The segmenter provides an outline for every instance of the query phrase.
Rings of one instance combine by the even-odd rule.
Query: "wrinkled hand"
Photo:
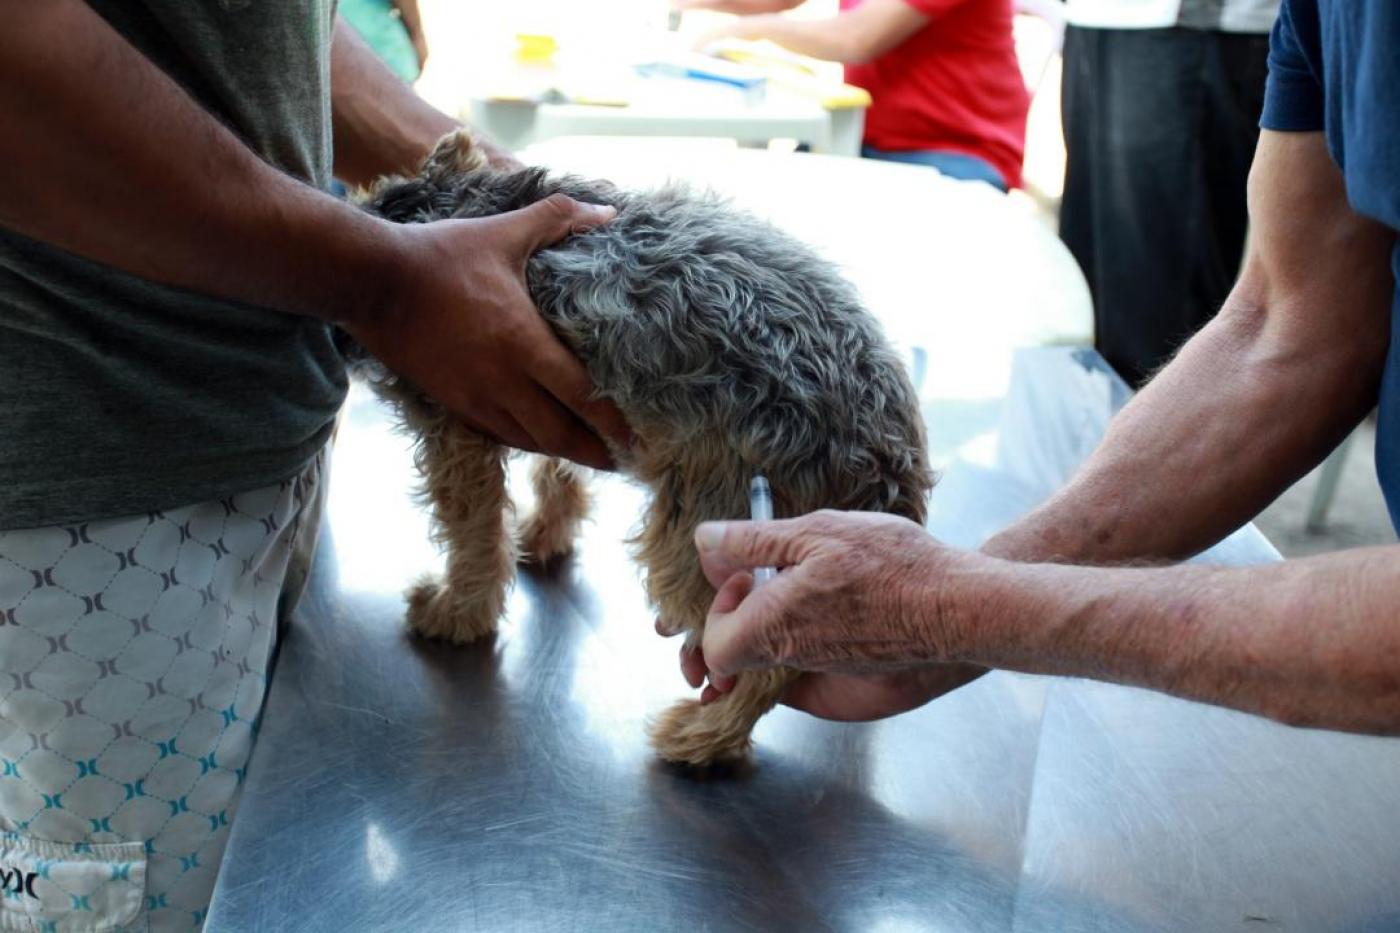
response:
[[[824,512],[798,519],[760,524],[743,522],[703,524],[695,536],[704,572],[717,590],[700,648],[682,651],[682,671],[693,687],[710,677],[701,702],[710,702],[732,687],[736,671],[757,667],[786,666],[809,672],[791,686],[783,702],[825,718],[851,720],[879,718],[915,708],[978,677],[985,670],[972,664],[940,663],[956,655],[956,620],[941,618],[936,601],[926,598],[950,567],[971,558],[941,546],[920,527],[905,520],[882,514]],[[754,591],[750,569],[768,565],[782,567],[778,577]]]
[[[610,208],[581,204],[559,194],[518,211],[475,220],[450,220],[394,228],[396,270],[388,299],[364,319],[346,324],[351,334],[384,363],[478,431],[511,446],[561,456],[593,467],[608,468],[613,461],[604,439],[625,450],[631,433],[613,405],[592,398],[592,386],[584,368],[555,337],[530,299],[524,280],[526,260],[538,249],[606,222],[616,213]]]

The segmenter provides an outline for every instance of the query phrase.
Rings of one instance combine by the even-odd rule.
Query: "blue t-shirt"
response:
[[[1359,213],[1400,232],[1400,0],[1284,0],[1272,35],[1267,88],[1261,126],[1276,131],[1324,131],[1329,151],[1343,173],[1349,204]],[[1400,338],[1400,294],[1398,290],[1392,304],[1391,338],[1381,390],[1376,459],[1392,522],[1400,530]],[[1400,243],[1392,255],[1392,272],[1400,282]]]

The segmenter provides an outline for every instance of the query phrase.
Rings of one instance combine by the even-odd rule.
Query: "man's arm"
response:
[[[1251,568],[1177,567],[1150,569],[1035,566],[989,561],[968,580],[978,591],[929,596],[944,608],[960,603],[949,623],[965,638],[964,659],[992,667],[1093,678],[1156,689],[1177,696],[1247,711],[1294,725],[1400,736],[1400,545],[1345,552]]]
[[[428,104],[387,68],[362,39],[342,18],[336,21],[332,51],[332,102],[335,176],[350,185],[364,187],[385,174],[411,175],[416,172],[434,145],[444,135],[460,126],[459,122]],[[492,163],[504,167],[519,167],[515,158],[486,138],[474,133],[474,141],[483,148]]]
[[[1016,559],[1084,563],[1176,560],[1198,553],[1247,521],[1317,463],[1374,407],[1389,337],[1389,310],[1395,285],[1388,264],[1394,233],[1350,210],[1340,173],[1327,153],[1322,135],[1263,132],[1250,176],[1249,199],[1253,238],[1245,270],[1219,315],[1112,422],[1104,442],[1071,482],[1045,505],[986,545],[987,552]]]
[[[942,547],[915,524],[891,516],[833,512],[773,523],[733,523],[702,526],[697,535],[702,561],[712,582],[734,568],[773,565],[783,568],[776,578],[754,591],[749,573],[734,573],[720,586],[703,635],[713,692],[726,689],[737,671],[781,665],[822,674],[804,679],[805,706],[827,703],[827,713],[853,719],[875,689],[881,702],[896,703],[885,714],[907,708],[969,680],[969,665],[1085,677],[1139,686],[1307,726],[1400,736],[1400,545],[1254,567],[1107,568],[1017,563]],[[927,695],[910,697],[892,688],[900,684]],[[884,673],[883,679],[849,676]]]
[[[852,64],[866,62],[898,46],[928,25],[931,19],[902,0],[868,0],[859,6],[830,18],[815,20],[800,20],[774,14],[743,16],[708,34],[698,42],[700,47],[723,38],[772,41],[793,52],[822,60]]]
[[[608,215],[564,200],[482,221],[400,226],[377,220],[270,167],[79,0],[30,3],[0,2],[7,26],[0,34],[0,223],[18,233],[157,282],[240,301],[340,322],[386,362],[482,431],[518,446],[550,449],[597,466],[609,461],[606,447],[580,424],[623,440],[627,429],[611,408],[591,401],[587,375],[541,322],[523,286],[523,264],[531,251],[579,226],[603,222]]]
[[[348,184],[364,187],[383,174],[411,175],[418,169],[439,138],[458,127],[458,121],[430,106],[383,64],[353,28],[337,16],[332,47],[332,102],[335,176]]]

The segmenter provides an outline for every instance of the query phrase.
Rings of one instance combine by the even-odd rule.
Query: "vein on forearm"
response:
[[[1237,708],[1293,724],[1400,735],[1400,548],[1388,546],[1257,567],[1091,568],[997,563],[982,587],[993,596],[976,601],[975,619],[966,629],[976,644],[967,660],[1035,673],[1090,677],[1160,690],[1178,696]]]

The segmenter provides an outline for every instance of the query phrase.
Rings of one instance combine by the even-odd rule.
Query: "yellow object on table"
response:
[[[515,56],[517,62],[524,64],[552,64],[559,47],[557,39],[551,35],[522,33],[516,35],[517,45]]]

